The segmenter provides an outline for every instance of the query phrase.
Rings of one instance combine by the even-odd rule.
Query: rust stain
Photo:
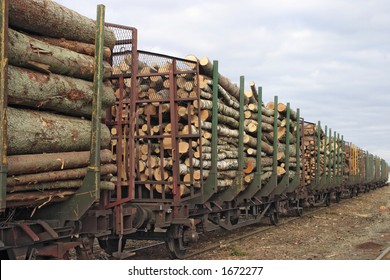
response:
[[[88,100],[88,99],[84,93],[84,92],[74,89],[73,89],[68,93],[66,94],[68,95],[66,95],[68,99],[73,100],[81,100],[83,99]]]
[[[54,121],[43,117],[41,117],[42,125],[43,127],[52,128],[54,125]]]
[[[47,83],[50,79],[51,78],[47,75],[41,74],[40,73],[38,74],[31,71],[28,71],[28,75],[29,79],[35,82],[43,83]]]

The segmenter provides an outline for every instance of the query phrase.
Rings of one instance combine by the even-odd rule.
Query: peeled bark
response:
[[[94,62],[94,58],[90,56],[81,54],[70,50],[48,44],[13,30],[9,28],[9,64],[16,66],[38,70],[47,73],[53,73],[88,80],[93,80]],[[106,62],[103,63],[104,71],[103,77],[108,78],[111,74],[111,66]]]
[[[45,37],[34,35],[29,35],[39,40],[47,43],[53,45],[68,49],[76,52],[82,54],[93,56],[95,55],[95,45],[87,43],[76,41],[67,40],[63,38],[57,38]],[[103,52],[103,59],[108,62],[110,62],[111,56],[111,51],[108,47],[104,47]]]
[[[15,0],[9,2],[9,24],[18,28],[38,34],[57,38],[61,38],[94,44],[95,43],[96,23],[94,20],[88,18],[53,1],[45,0]],[[113,49],[116,41],[115,34],[107,28],[105,28],[105,45],[111,49]]]
[[[41,191],[21,193],[8,194],[6,198],[7,203],[7,207],[17,207],[21,206],[32,207],[38,206],[41,207],[47,204],[66,200],[67,198],[75,193],[75,190],[56,190],[54,191],[49,191],[41,192]],[[77,186],[74,187],[77,188]]]
[[[10,65],[8,71],[8,100],[9,104],[14,104],[39,108],[49,109],[70,115],[83,116],[91,116],[92,112],[93,84],[94,83],[78,79],[54,74],[49,75],[26,69],[17,67]],[[109,81],[103,86],[102,105],[102,109],[115,105],[115,94]]]
[[[238,86],[230,81],[230,79],[220,74],[218,74],[218,83],[229,93],[238,100],[239,100],[239,95],[240,95]],[[213,77],[213,65],[211,61],[206,57],[204,57],[200,59],[200,68],[201,72],[210,77]]]
[[[237,110],[227,106],[224,104],[219,102],[217,106],[218,106],[218,112],[221,114],[237,119],[239,119],[239,113]],[[212,110],[213,105],[212,101],[206,100],[195,100],[194,102],[194,106],[195,108],[206,109]]]
[[[34,154],[22,155],[18,155],[8,156],[8,176],[16,175],[38,173],[48,172],[52,171],[70,169],[76,168],[85,167],[89,165],[90,155],[90,151],[84,151],[80,152],[54,153],[42,154],[38,155]],[[109,163],[112,158],[112,152],[109,150],[100,150],[100,158],[101,164]]]
[[[54,171],[43,173],[31,174],[16,176],[14,176],[7,178],[7,187],[22,185],[28,185],[46,182],[62,181],[67,180],[78,179],[82,179],[86,176],[87,172],[87,168],[79,168],[75,169],[63,170],[58,171]],[[101,176],[112,174],[116,173],[117,169],[116,165],[112,164],[107,164],[100,167]]]
[[[8,130],[7,141],[8,145],[7,150],[8,155],[17,154],[29,154],[36,153],[82,151],[90,149],[91,141],[91,121],[50,113],[37,111],[17,109],[10,107],[8,109]],[[101,144],[102,148],[108,147],[110,142],[110,132],[106,125],[101,124]]]

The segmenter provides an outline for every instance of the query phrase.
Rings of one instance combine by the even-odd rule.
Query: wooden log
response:
[[[257,148],[257,139],[251,136],[246,134],[245,136],[244,134],[244,144],[246,144],[250,147],[255,148]],[[267,143],[263,141],[261,141],[262,152],[263,150],[266,154],[271,155],[273,154],[273,146],[272,146]]]
[[[85,167],[89,165],[90,155],[90,151],[84,151],[80,152],[54,153],[42,154],[38,155],[34,154],[22,155],[18,155],[8,156],[8,176],[27,174],[48,172],[52,171]],[[112,152],[109,150],[100,150],[100,160],[102,164],[109,163],[112,157]]]
[[[79,179],[83,179],[87,173],[87,168],[76,168],[78,169],[73,169],[57,171],[53,171],[44,173],[31,174],[8,177],[7,180],[7,187],[17,186],[24,185],[33,185],[39,183],[59,181]],[[101,176],[112,174],[116,173],[117,169],[116,165],[112,164],[107,164],[100,167]]]
[[[238,110],[240,107],[239,101],[234,97],[229,94],[221,85],[218,85],[218,91],[224,101],[225,104]]]
[[[235,84],[231,82],[228,78],[220,74],[218,74],[218,83],[228,92],[234,97],[238,100],[239,100],[239,87]],[[200,64],[200,72],[212,78],[213,76],[213,65],[211,61],[206,57],[204,57],[199,60]]]
[[[88,18],[53,1],[47,0],[18,0],[9,2],[9,24],[18,28],[38,34],[56,38],[61,38],[93,44],[95,44],[96,24],[94,20]],[[103,44],[113,50],[116,40],[115,35],[107,26],[104,31],[105,35]]]
[[[247,130],[252,133],[257,132],[258,128],[258,122],[254,120],[246,119],[244,120],[244,124]],[[261,124],[262,131],[267,132],[272,132],[273,130],[273,126],[267,123],[263,122]]]
[[[257,113],[253,112],[249,110],[246,110],[244,113],[245,120],[246,119],[252,119],[257,121],[258,119]],[[274,120],[273,116],[271,117],[265,116],[267,115],[262,115],[262,122],[272,125],[274,124]],[[281,124],[281,122],[278,118],[277,123],[279,127]]]
[[[49,109],[70,115],[83,116],[91,116],[92,112],[93,83],[84,80],[53,74],[45,74],[30,70],[9,65],[8,72],[8,100],[9,104],[22,105],[32,107]],[[103,87],[102,104],[103,110],[115,104],[115,96],[110,82],[106,82]]]
[[[261,178],[262,182],[266,181],[272,176],[272,172],[270,171],[268,171],[266,172],[262,174],[261,173]],[[252,173],[250,174],[249,174],[244,177],[244,181],[247,183],[251,183],[253,180],[255,175],[256,174]]]
[[[273,117],[274,115],[273,109],[269,109],[269,108],[263,106],[262,109],[262,114],[269,117]],[[258,112],[258,105],[254,104],[248,104],[248,110],[249,110],[256,113]]]
[[[9,28],[9,64],[16,66],[37,70],[46,73],[53,73],[88,80],[93,80],[94,58],[90,56],[81,54],[70,50],[48,44],[13,30]],[[106,62],[103,63],[104,72],[103,77],[108,78],[111,74],[111,66]]]
[[[71,50],[76,52],[82,54],[88,55],[94,57],[95,53],[95,45],[78,41],[67,40],[63,38],[56,38],[46,37],[35,35],[29,35],[32,37],[36,39],[47,43],[52,45],[57,46]],[[110,48],[106,47],[104,47],[103,52],[103,59],[106,61],[110,63],[111,56],[111,52]]]
[[[22,206],[29,207],[34,207],[38,206],[41,207],[47,204],[66,200],[69,197],[75,193],[75,190],[56,190],[52,191],[48,191],[42,192],[43,191],[29,192],[24,192],[18,193],[8,194],[6,198],[7,203],[7,207],[18,207]]]
[[[29,110],[18,109],[10,107],[8,109],[8,130],[7,141],[8,145],[7,149],[8,155],[53,152],[64,152],[89,150],[91,143],[91,121],[51,113]],[[108,147],[110,143],[111,137],[110,132],[106,125],[101,124],[101,144],[102,148]]]
[[[252,104],[258,104],[258,95],[257,90],[255,84],[255,83],[256,82],[252,81],[249,83],[252,94],[252,95],[249,100]]]
[[[218,112],[221,114],[237,119],[239,119],[239,112],[235,109],[228,106],[222,103],[218,102]],[[194,108],[207,109],[212,110],[213,105],[212,101],[208,100],[194,100],[193,104],[194,106]]]

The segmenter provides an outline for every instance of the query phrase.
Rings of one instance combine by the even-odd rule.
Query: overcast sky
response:
[[[278,95],[281,102],[291,102],[292,108],[300,108],[302,117],[311,122],[320,121],[343,135],[346,141],[350,141],[369,152],[380,156],[390,163],[390,6],[388,0],[271,0],[207,0],[176,1],[170,0],[159,1],[141,0],[137,1],[121,0],[86,0],[82,1],[66,0],[56,0],[61,4],[91,18],[96,18],[96,4],[106,5],[106,21],[138,28],[139,49],[182,57],[191,54],[201,57],[206,56],[213,60],[219,60],[220,72],[237,83],[240,75],[244,75],[247,87],[250,81],[255,81],[257,86],[263,86],[264,102],[272,101],[274,95]]]

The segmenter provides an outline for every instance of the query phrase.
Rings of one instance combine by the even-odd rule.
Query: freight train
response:
[[[278,102],[278,98],[266,105],[262,100],[262,90],[251,83],[251,90],[245,91],[244,77],[240,77],[240,86],[236,85],[218,72],[218,62],[189,56],[185,59],[137,50],[137,29],[114,24],[104,24],[104,7],[99,6],[95,47],[94,56],[93,82],[88,78],[93,97],[87,100],[86,91],[76,86],[85,82],[73,80],[67,83],[71,89],[62,90],[63,102],[54,103],[55,97],[33,102],[16,101],[9,72],[26,71],[32,82],[67,79],[74,71],[62,72],[46,61],[50,68],[39,62],[30,60],[23,65],[10,55],[9,32],[35,33],[28,40],[38,40],[47,45],[32,41],[39,59],[49,53],[54,57],[70,47],[66,42],[78,45],[75,41],[84,39],[67,38],[66,31],[56,36],[54,32],[44,33],[49,30],[50,16],[45,22],[21,24],[20,9],[34,2],[38,6],[28,12],[46,13],[46,9],[54,11],[59,7],[62,12],[85,23],[83,17],[51,1],[17,1],[3,4],[1,12],[1,75],[0,114],[1,118],[0,177],[1,200],[0,259],[66,259],[74,248],[79,258],[93,258],[93,244],[96,239],[106,252],[118,258],[126,258],[126,239],[165,240],[168,252],[175,258],[182,258],[191,244],[198,240],[199,234],[220,228],[230,230],[258,223],[265,218],[277,225],[281,214],[291,212],[301,216],[305,207],[329,204],[385,185],[388,178],[388,165],[384,160],[345,141],[343,137],[318,123],[307,122],[300,116],[300,112]],[[25,139],[29,137],[35,122],[39,122],[40,126],[27,150],[23,150],[20,143],[10,136],[25,121]],[[70,122],[76,128],[67,130],[61,125],[57,129],[62,130],[61,139],[72,139],[70,147],[65,149],[65,144],[52,145],[57,125]],[[81,144],[79,128],[88,125],[90,137],[86,146]],[[110,36],[115,35],[115,45],[106,49],[104,34]],[[59,49],[48,50],[55,41],[44,36],[61,37]],[[16,116],[11,116],[10,110],[14,115],[39,116],[15,123]],[[104,65],[110,63],[111,75],[104,76]],[[73,48],[70,55],[90,50],[84,46],[82,50]],[[77,101],[82,103],[68,109],[61,106]],[[26,94],[33,91],[34,86],[24,87]],[[108,101],[110,95],[115,97],[115,102]],[[59,120],[61,114],[72,115]],[[12,33],[16,39],[25,36]],[[40,83],[41,95],[45,89]],[[37,2],[49,2],[42,6]]]

